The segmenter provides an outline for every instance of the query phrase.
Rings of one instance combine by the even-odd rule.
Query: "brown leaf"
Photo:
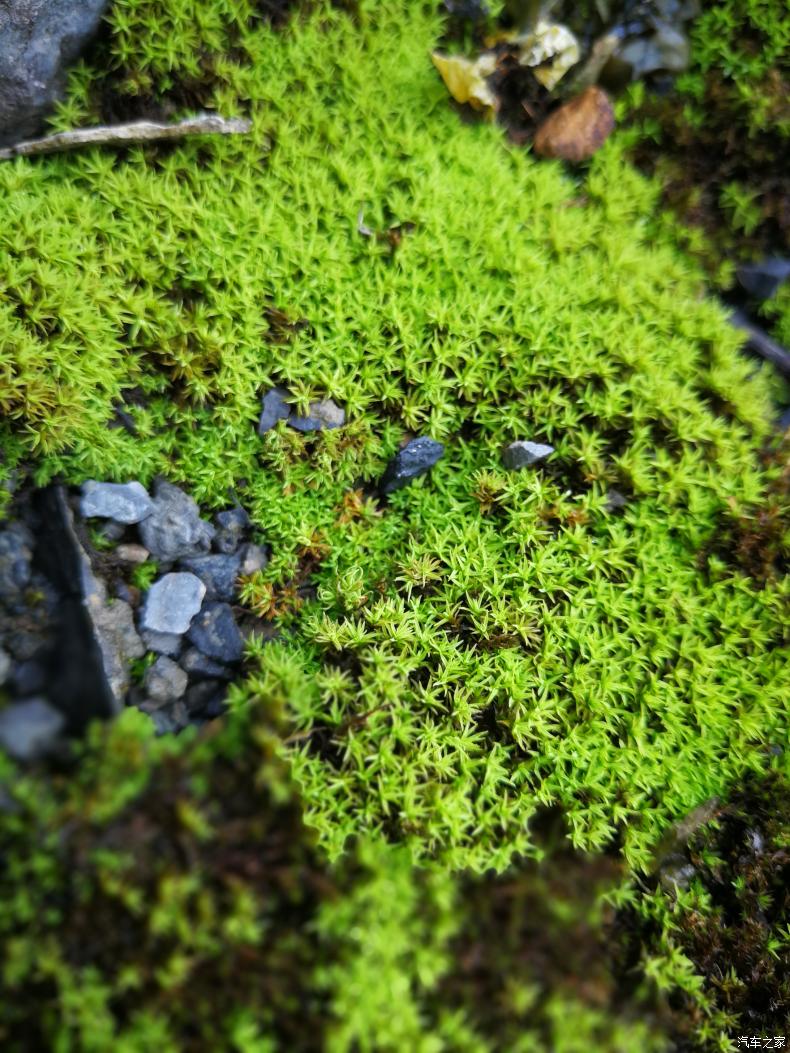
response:
[[[598,86],[591,86],[579,95],[571,99],[550,114],[537,131],[534,141],[535,152],[542,157],[558,158],[573,162],[578,162],[589,158],[600,148],[611,133],[615,125],[614,112],[607,94]]]

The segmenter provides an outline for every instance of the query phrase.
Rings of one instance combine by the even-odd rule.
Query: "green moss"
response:
[[[629,862],[641,866],[665,824],[748,770],[766,767],[766,745],[786,735],[786,580],[755,582],[721,556],[702,557],[732,509],[759,509],[776,468],[761,468],[757,450],[768,433],[768,381],[736,353],[739,339],[718,307],[702,299],[700,275],[652,225],[658,190],[629,168],[615,139],[596,157],[584,184],[506,144],[499,129],[459,122],[427,56],[442,26],[431,4],[360,3],[357,16],[321,4],[277,34],[242,0],[232,5],[117,3],[103,52],[76,73],[56,126],[97,116],[92,78],[110,68],[128,95],[177,107],[190,80],[210,67],[201,89],[223,113],[251,113],[250,137],[15,161],[0,167],[0,244],[3,252],[0,357],[5,465],[28,461],[36,478],[151,478],[158,470],[185,482],[207,507],[238,495],[274,551],[261,582],[286,621],[288,639],[255,649],[261,669],[233,693],[238,708],[256,696],[286,721],[283,746],[304,798],[307,820],[334,859],[358,833],[399,842],[453,867],[504,868],[515,853],[537,852],[529,824],[542,807],[561,805],[579,847],[598,848],[620,838]],[[288,385],[301,405],[324,393],[346,404],[348,427],[310,440],[279,427],[260,440],[254,428],[261,392],[274,382]],[[447,442],[447,454],[431,475],[382,505],[365,497],[405,433],[420,431]],[[550,441],[558,450],[546,468],[509,475],[500,468],[501,446],[519,436]],[[359,208],[376,231],[413,223],[401,239],[364,239],[356,230]],[[126,399],[138,435],[107,427],[113,405]],[[606,510],[610,486],[630,497],[622,515]],[[299,604],[298,586],[310,578],[319,586],[317,599]]]

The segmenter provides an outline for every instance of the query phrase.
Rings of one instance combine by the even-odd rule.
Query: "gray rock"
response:
[[[142,484],[136,481],[124,484],[105,483],[88,480],[82,487],[82,495],[80,505],[81,514],[87,518],[101,518],[110,519],[123,524],[136,524],[151,515],[154,509],[154,504]]]
[[[228,664],[240,661],[243,654],[243,640],[235,621],[232,610],[227,603],[207,602],[195,618],[187,634],[190,641],[206,656]]]
[[[380,487],[382,494],[389,494],[406,486],[414,479],[430,470],[444,454],[444,445],[428,437],[418,437],[407,443],[390,462],[381,481]]]
[[[58,631],[55,635],[51,663],[57,674],[49,684],[48,693],[54,706],[68,717],[69,727],[80,727],[97,716],[108,716],[122,709],[129,684],[129,662],[144,653],[142,642],[137,634],[130,605],[121,599],[109,600],[104,583],[94,577],[89,559],[76,534],[72,512],[62,487],[50,487],[35,496],[40,526],[37,541],[43,571],[60,592]]]
[[[774,258],[751,264],[745,264],[737,268],[736,274],[739,282],[743,288],[749,295],[761,300],[767,300],[774,296],[781,284],[790,278],[790,259]]]
[[[191,647],[184,654],[180,660],[181,667],[192,677],[196,679],[212,678],[223,679],[232,679],[232,670],[208,657],[195,647]]]
[[[140,657],[145,653],[145,647],[135,628],[132,606],[120,598],[108,601],[104,587],[97,582],[97,588],[86,597],[86,604],[92,620],[101,651],[105,674],[114,697],[122,703],[129,686],[129,664],[132,659]]]
[[[607,492],[606,499],[606,511],[616,511],[628,506],[628,499],[622,493],[615,489],[611,489]]]
[[[265,549],[261,546],[253,543],[248,543],[241,549],[240,558],[239,576],[248,576],[261,570],[267,565],[268,559]]]
[[[107,0],[4,0],[0,5],[0,146],[33,136],[39,132],[43,118],[53,106],[62,90],[66,69],[78,56],[98,27]]]
[[[287,401],[288,395],[287,390],[281,387],[274,387],[263,396],[261,406],[261,413],[258,425],[258,434],[262,435],[273,428],[278,421],[290,417],[291,407]]]
[[[654,20],[655,31],[651,36],[638,38],[628,41],[621,49],[618,56],[620,60],[631,66],[633,79],[639,79],[649,73],[660,70],[676,73],[684,71],[688,66],[690,58],[690,45],[688,39],[683,32],[665,22]]]
[[[18,698],[30,697],[46,690],[48,678],[48,669],[44,662],[36,658],[32,658],[18,664],[12,670],[10,681],[13,694]]]
[[[289,426],[304,433],[327,429],[333,429],[341,427],[345,422],[346,417],[345,410],[339,406],[331,399],[310,402],[308,414],[304,416],[292,415],[288,420]]]
[[[182,572],[167,573],[155,582],[147,592],[141,616],[141,628],[158,633],[171,634],[184,634],[200,609],[206,590],[204,583],[193,574]]]
[[[181,650],[182,644],[182,635],[173,633],[163,633],[147,630],[143,630],[142,635],[143,642],[147,650],[155,653],[162,654],[172,658],[177,657]]]
[[[206,598],[229,601],[233,599],[241,561],[240,555],[229,555],[218,554],[188,558],[180,561],[179,567],[195,575],[206,585]]]
[[[0,532],[0,598],[15,598],[28,587],[31,576],[31,563],[33,551],[33,538],[29,530],[22,523],[12,523]]]
[[[0,648],[0,687],[2,687],[7,681],[11,668],[11,659],[7,652]]]
[[[144,686],[148,696],[151,701],[162,704],[176,700],[182,697],[187,688],[188,678],[187,673],[171,659],[162,655],[147,669],[144,678]]]
[[[216,530],[213,542],[215,550],[226,555],[234,554],[239,547],[250,524],[249,516],[241,506],[232,509],[223,511],[217,514],[214,519]]]
[[[545,460],[554,452],[554,446],[523,440],[518,440],[508,445],[503,454],[503,463],[508,469],[515,470],[539,464]]]
[[[178,700],[174,702],[161,704],[151,701],[140,704],[139,709],[149,715],[155,726],[157,735],[172,734],[177,733],[187,727],[190,722],[188,712],[183,700]]]
[[[25,701],[11,704],[0,710],[0,745],[9,755],[18,760],[27,762],[39,759],[52,749],[65,724],[63,715],[55,709],[44,698],[33,698]]]
[[[140,524],[139,532],[143,544],[156,559],[169,562],[189,556],[208,553],[214,533],[214,527],[200,518],[199,508],[193,499],[172,484],[160,480],[155,489],[153,513]]]

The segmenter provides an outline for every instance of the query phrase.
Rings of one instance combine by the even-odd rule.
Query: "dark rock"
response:
[[[185,559],[180,561],[180,567],[196,575],[206,586],[206,598],[230,601],[234,597],[236,581],[239,575],[241,559],[240,555],[228,555],[216,554]]]
[[[144,681],[144,687],[151,701],[163,704],[181,698],[186,690],[188,681],[187,673],[171,659],[162,655],[146,670]]]
[[[180,661],[181,668],[196,679],[212,678],[223,679],[231,679],[233,675],[232,670],[208,657],[195,647],[191,647],[185,652]]]
[[[248,543],[241,549],[240,558],[239,576],[246,577],[261,570],[266,566],[268,559],[265,549],[261,546],[253,543]]]
[[[263,396],[261,404],[261,413],[258,425],[258,434],[262,435],[273,428],[278,421],[290,417],[291,407],[287,401],[288,395],[287,390],[281,387],[274,387]]]
[[[210,719],[221,714],[224,709],[223,701],[225,696],[226,686],[222,681],[207,679],[194,684],[189,687],[184,698],[185,705],[190,717],[202,717]]]
[[[141,629],[162,634],[184,634],[200,609],[207,590],[203,582],[193,574],[180,572],[166,574],[153,584],[146,595],[141,617]]]
[[[32,696],[40,693],[46,690],[48,677],[48,667],[43,661],[37,658],[32,658],[20,663],[13,668],[10,680],[13,693],[16,697],[21,698]]]
[[[244,536],[250,525],[249,517],[244,509],[240,507],[218,512],[214,519],[216,531],[213,543],[215,550],[226,555],[234,554],[240,546]]]
[[[143,703],[139,706],[140,710],[148,714],[154,723],[157,735],[172,734],[178,733],[189,725],[190,721],[188,712],[183,700],[178,700],[172,703],[160,704],[151,701]]]
[[[43,571],[60,592],[51,662],[53,671],[48,693],[54,706],[67,716],[72,727],[80,728],[93,717],[113,715],[123,707],[129,683],[129,666],[131,659],[143,655],[144,647],[135,629],[131,606],[120,600],[109,600],[103,583],[94,577],[89,559],[76,534],[71,510],[62,487],[50,487],[36,495],[35,506],[38,514],[37,552]]]
[[[110,519],[123,524],[135,524],[150,516],[154,509],[154,505],[143,485],[136,481],[125,484],[104,483],[91,480],[83,484],[80,506],[81,514],[87,518],[101,518]]]
[[[207,602],[195,618],[187,634],[190,641],[205,655],[225,663],[234,663],[241,660],[243,653],[243,640],[235,621],[231,607],[227,603]]]
[[[525,440],[518,440],[508,445],[503,454],[503,463],[508,469],[515,470],[541,463],[554,452],[554,447],[547,444],[536,443]]]
[[[31,580],[31,563],[33,551],[33,538],[29,530],[22,523],[12,523],[0,532],[0,598],[14,598],[26,589]]]
[[[181,650],[182,644],[182,635],[173,633],[163,633],[146,630],[142,630],[142,636],[143,642],[147,650],[155,653],[162,654],[172,658],[177,657]]]
[[[214,527],[200,518],[199,508],[192,498],[176,487],[161,480],[156,486],[152,514],[139,524],[139,531],[142,542],[155,558],[164,561],[172,561],[189,556],[208,553],[214,533]]]
[[[63,715],[43,698],[34,698],[21,702],[13,703],[0,710],[0,746],[12,757],[18,760],[27,762],[36,760],[47,754],[53,747],[64,728],[65,722]]]
[[[304,416],[292,415],[288,420],[289,426],[301,432],[306,433],[320,430],[340,428],[345,422],[345,410],[339,406],[331,399],[310,402],[308,414]]]
[[[772,298],[776,293],[778,289],[790,276],[790,259],[772,258],[738,267],[736,273],[739,283],[748,294],[758,300],[766,300]]]
[[[0,649],[0,687],[2,687],[6,682],[11,671],[12,662],[10,657],[4,649]]]
[[[444,6],[448,14],[456,18],[478,22],[488,17],[489,11],[488,5],[482,0],[444,0]]]
[[[7,637],[5,644],[14,658],[21,662],[31,659],[41,650],[45,642],[40,633],[24,630],[20,630]]]
[[[62,90],[66,69],[78,56],[98,27],[107,0],[4,0],[0,7],[0,146],[36,135],[40,131],[43,117],[50,111]]]
[[[381,492],[386,495],[398,490],[409,484],[412,480],[428,471],[437,463],[444,453],[444,445],[428,437],[418,437],[407,443],[395,456],[388,465],[380,485]]]

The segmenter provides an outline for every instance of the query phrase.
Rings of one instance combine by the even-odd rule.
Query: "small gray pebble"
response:
[[[261,404],[261,412],[258,427],[258,434],[262,435],[273,428],[279,420],[288,418],[291,408],[287,401],[288,395],[287,390],[281,387],[274,387],[263,396]]]
[[[407,443],[390,461],[380,484],[381,492],[386,495],[406,486],[414,479],[430,470],[444,454],[443,444],[427,437],[418,437]]]
[[[268,559],[265,549],[261,546],[253,543],[248,543],[241,549],[240,558],[239,576],[246,577],[261,570],[267,565]]]
[[[120,560],[124,562],[137,565],[146,562],[150,554],[144,546],[138,544],[130,543],[117,546],[114,555]]]
[[[308,414],[304,416],[292,415],[288,420],[289,426],[304,433],[327,429],[334,429],[343,426],[346,417],[344,409],[336,404],[332,399],[310,402]]]
[[[180,562],[180,567],[196,575],[205,585],[207,598],[229,601],[233,599],[241,561],[240,556],[216,554],[203,556],[186,558]]]
[[[213,545],[216,551],[226,555],[235,554],[250,524],[249,517],[244,509],[239,506],[219,513],[213,518],[216,529]]]
[[[152,585],[146,595],[141,617],[141,629],[159,633],[182,634],[186,632],[192,620],[200,609],[206,590],[204,583],[192,573],[175,572],[166,574]]]
[[[12,523],[0,532],[0,597],[13,598],[26,589],[31,579],[31,563],[34,544],[32,534],[22,523]]]
[[[508,445],[503,454],[503,463],[508,469],[515,470],[539,464],[556,451],[553,446],[524,440],[518,440]]]
[[[0,746],[5,749],[10,756],[21,761],[35,761],[50,751],[66,724],[63,715],[42,698],[33,698],[22,702],[13,703],[0,710]]]
[[[227,603],[207,602],[193,621],[187,634],[189,639],[203,654],[228,664],[240,661],[243,654],[243,640],[235,621],[231,607]]]
[[[188,679],[186,672],[171,659],[161,654],[156,660],[146,671],[144,678],[144,686],[148,696],[152,701],[163,704],[181,698],[186,690]]]
[[[739,282],[746,292],[757,299],[762,300],[770,299],[775,295],[781,284],[790,278],[790,259],[782,258],[771,258],[755,263],[744,264],[738,267],[736,273]]]
[[[80,506],[82,516],[86,518],[101,518],[110,519],[123,524],[136,524],[150,516],[154,509],[154,504],[142,484],[137,481],[124,484],[106,483],[90,480],[83,484]]]
[[[164,561],[173,561],[187,556],[198,555],[208,552],[215,532],[214,527],[200,518],[199,508],[192,498],[177,487],[161,480],[155,490],[153,512],[139,526],[140,537],[143,544],[156,559]]]

